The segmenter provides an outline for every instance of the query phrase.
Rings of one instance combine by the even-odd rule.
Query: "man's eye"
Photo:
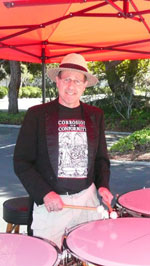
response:
[[[82,83],[78,80],[74,80],[74,82],[76,85],[80,85]]]
[[[70,83],[71,79],[70,78],[66,78],[63,80],[67,83]]]
[[[75,79],[75,80],[70,79],[72,78],[65,78],[63,79],[62,77],[63,82],[66,84],[68,84],[72,82],[75,83],[73,84],[79,86],[84,83],[83,82],[83,81]]]

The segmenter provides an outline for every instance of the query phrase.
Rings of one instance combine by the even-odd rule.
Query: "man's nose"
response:
[[[75,81],[71,79],[69,81],[69,85],[68,83],[69,87],[74,87],[75,85]]]

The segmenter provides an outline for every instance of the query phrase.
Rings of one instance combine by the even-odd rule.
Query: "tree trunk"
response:
[[[11,113],[15,114],[18,113],[18,96],[21,80],[21,71],[20,62],[16,61],[9,61],[10,65],[10,76],[9,91],[8,95],[9,99],[9,103],[8,112]]]

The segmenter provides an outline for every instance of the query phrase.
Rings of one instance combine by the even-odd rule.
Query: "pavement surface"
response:
[[[19,131],[20,127],[18,126],[0,125],[0,186],[0,232],[5,232],[6,228],[6,223],[3,219],[3,202],[8,199],[14,197],[22,196],[26,196],[27,194],[24,188],[15,174],[13,168],[13,161],[12,161],[14,149],[16,141]],[[114,196],[118,194],[120,195],[127,192],[138,189],[142,189],[144,187],[150,187],[150,163],[146,162],[141,162],[119,161],[111,160],[111,169],[110,188]],[[110,146],[122,136],[130,133],[106,132],[106,136],[108,147]],[[21,225],[21,232],[26,232],[26,227]],[[27,109],[30,106],[37,104],[38,103],[32,104],[31,103],[26,106]],[[0,101],[0,109],[4,110],[4,106],[2,106]],[[5,102],[5,109],[6,107],[6,100]],[[23,109],[25,107],[22,105]]]

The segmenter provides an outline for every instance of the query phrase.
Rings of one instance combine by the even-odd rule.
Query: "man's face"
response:
[[[76,71],[70,71],[66,70],[68,71],[62,71],[60,77],[57,76],[56,79],[56,84],[58,89],[59,97],[59,103],[67,107],[72,108],[79,106],[80,102],[80,98],[84,91],[86,87],[88,82],[84,80],[86,79],[85,78],[84,74],[81,73]]]

